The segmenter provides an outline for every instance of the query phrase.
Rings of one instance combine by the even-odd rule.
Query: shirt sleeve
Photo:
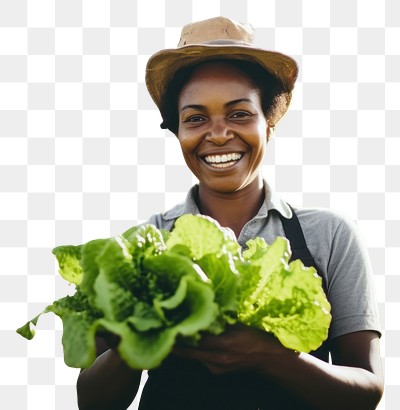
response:
[[[343,217],[337,217],[335,230],[332,230],[332,237],[327,266],[328,298],[332,307],[332,320],[329,337],[334,338],[349,333],[366,330],[372,330],[378,332],[381,336],[381,331],[374,287],[374,277],[366,246],[355,223]]]

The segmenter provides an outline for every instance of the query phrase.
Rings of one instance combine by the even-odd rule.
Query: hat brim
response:
[[[181,69],[186,67],[195,65],[208,60],[219,59],[235,59],[251,61],[260,65],[267,71],[281,82],[284,90],[287,94],[288,106],[290,101],[292,92],[298,73],[298,66],[294,59],[278,52],[266,50],[245,45],[232,45],[201,44],[197,45],[190,45],[175,49],[168,49],[157,52],[149,59],[146,68],[146,75],[145,79],[148,90],[153,100],[160,110],[165,92],[175,73]]]

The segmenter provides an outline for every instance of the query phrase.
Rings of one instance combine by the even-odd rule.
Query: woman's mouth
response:
[[[228,153],[230,154],[214,155],[208,155],[204,157],[205,162],[209,165],[216,168],[225,168],[231,166],[235,164],[242,158],[242,154],[238,153]]]

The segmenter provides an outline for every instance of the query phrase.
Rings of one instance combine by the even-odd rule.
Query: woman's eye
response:
[[[252,115],[248,112],[242,111],[236,111],[230,115],[230,118],[235,119],[241,119],[246,118]]]
[[[189,123],[196,123],[200,122],[205,121],[205,118],[203,116],[197,115],[193,115],[184,120],[184,122]]]

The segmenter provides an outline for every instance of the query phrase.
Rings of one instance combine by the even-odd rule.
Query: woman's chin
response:
[[[245,188],[250,188],[254,185],[259,185],[257,179],[247,180],[240,179],[234,180],[231,178],[214,178],[209,181],[201,181],[199,182],[201,189],[205,191],[223,194],[234,194],[247,189]]]

